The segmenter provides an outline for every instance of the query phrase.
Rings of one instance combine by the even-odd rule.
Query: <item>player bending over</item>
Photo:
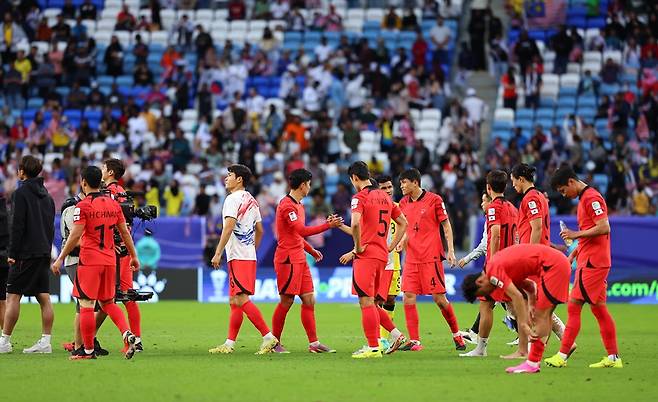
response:
[[[588,303],[598,323],[602,340],[608,355],[599,362],[590,365],[591,368],[623,368],[623,363],[618,354],[618,349],[615,323],[606,306],[607,280],[611,265],[610,238],[610,226],[607,214],[607,206],[603,197],[598,191],[581,181],[570,166],[564,165],[557,170],[551,180],[551,186],[563,196],[572,199],[579,198],[577,213],[579,231],[574,231],[567,229],[561,231],[560,236],[565,240],[578,240],[578,246],[569,256],[569,261],[577,260],[577,267],[574,284],[567,309],[568,318],[566,327],[559,352],[545,361],[548,366],[563,367],[567,365],[567,361],[581,326],[581,313],[583,304]]]
[[[551,316],[557,304],[565,303],[568,297],[570,266],[568,259],[560,252],[547,246],[536,244],[519,244],[507,248],[499,252],[488,261],[487,270],[479,274],[468,275],[461,285],[466,300],[472,302],[479,296],[489,296],[495,300],[509,299],[516,313],[520,333],[527,336],[531,343],[528,359],[519,365],[505,369],[509,373],[536,373],[540,371],[540,363],[545,347],[545,342],[551,330]],[[522,290],[528,295],[528,302],[523,298]]]
[[[317,234],[332,228],[339,227],[342,223],[342,218],[332,215],[328,217],[327,222],[320,225],[309,227],[305,226],[305,213],[304,206],[301,202],[308,194],[311,188],[312,173],[305,169],[297,169],[292,172],[288,178],[291,191],[284,198],[280,200],[276,210],[276,231],[278,238],[278,243],[274,257],[274,261],[280,300],[275,309],[272,319],[272,333],[280,341],[273,352],[280,353],[288,353],[280,342],[287,314],[294,302],[295,296],[299,296],[302,302],[301,311],[301,320],[309,341],[309,353],[336,353],[333,349],[319,342],[316,330],[316,324],[314,311],[315,301],[313,279],[306,258],[305,252],[309,253],[318,263],[323,257],[321,253],[304,240],[305,237]]]
[[[228,174],[225,180],[225,188],[230,194],[226,197],[223,207],[223,226],[221,236],[211,263],[215,269],[219,269],[222,256],[225,249],[228,263],[228,273],[230,280],[229,298],[230,310],[229,330],[226,342],[208,351],[212,354],[228,354],[233,352],[236,340],[245,314],[263,337],[262,343],[256,354],[266,354],[272,352],[278,342],[277,338],[271,333],[259,309],[250,300],[249,296],[254,294],[255,288],[257,263],[256,250],[260,244],[263,233],[262,221],[258,204],[251,194],[245,190],[245,185],[250,181],[252,174],[249,168],[243,165],[236,164],[228,167]]]

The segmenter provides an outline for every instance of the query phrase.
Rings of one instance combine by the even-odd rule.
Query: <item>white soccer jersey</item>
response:
[[[256,256],[255,239],[255,231],[256,223],[262,220],[257,201],[250,193],[244,190],[240,190],[232,193],[226,197],[223,207],[222,215],[225,223],[227,218],[231,217],[236,219],[236,224],[227,244],[226,249],[227,261],[238,260],[257,260]]]

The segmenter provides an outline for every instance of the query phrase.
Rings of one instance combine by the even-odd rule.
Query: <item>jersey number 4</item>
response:
[[[102,251],[105,247],[105,226],[104,224],[96,227],[93,229],[99,231],[100,234],[100,238],[99,247]],[[108,228],[113,231],[116,225],[112,225]],[[113,238],[112,241],[113,243]]]

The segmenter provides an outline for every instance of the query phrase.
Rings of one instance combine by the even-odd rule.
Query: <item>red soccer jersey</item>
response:
[[[400,208],[393,203],[389,195],[385,192],[373,186],[370,186],[365,188],[352,197],[351,206],[352,213],[361,213],[361,247],[366,248],[364,252],[358,255],[358,258],[368,258],[377,259],[384,262],[388,262],[388,246],[387,241],[390,224],[391,219],[395,219],[401,215]]]
[[[495,254],[487,263],[487,269],[485,275],[490,279],[492,284],[496,286],[504,292],[508,287],[510,283],[514,283],[518,288],[527,279],[533,280],[533,278],[541,277],[549,268],[567,258],[559,251],[548,246],[537,244],[518,244],[507,248]]]
[[[542,235],[540,239],[540,244],[550,246],[550,219],[548,199],[538,190],[534,186],[525,192],[521,201],[519,210],[517,227],[519,236],[519,241],[521,244],[530,243],[532,228],[530,222],[540,217],[542,224]]]
[[[577,264],[578,268],[596,268],[607,269],[611,267],[611,259],[610,234],[591,237],[583,237],[578,239],[578,249]],[[602,219],[607,219],[607,206],[603,197],[598,191],[591,187],[587,186],[581,193],[577,211],[578,226],[581,231],[590,229],[595,226],[596,222]]]
[[[111,198],[119,202],[123,201],[123,197],[117,197],[117,194],[121,194],[125,193],[125,189],[117,182],[113,182],[106,186],[107,190],[109,190]]]
[[[114,228],[121,223],[125,223],[125,219],[119,204],[107,196],[104,196],[99,193],[91,193],[76,205],[74,212],[74,224],[79,225],[84,225],[84,231],[81,239],[80,250],[80,265],[110,265],[114,266],[116,263],[116,253],[114,247]]]
[[[487,211],[487,261],[492,257],[491,252],[491,238],[492,232],[491,230],[494,225],[500,225],[500,236],[499,251],[518,243],[517,240],[517,230],[516,226],[518,218],[517,217],[518,213],[516,208],[508,201],[502,197],[498,197],[491,202]]]
[[[304,251],[308,246],[303,237],[318,234],[330,228],[328,223],[311,227],[305,227],[305,212],[303,204],[299,203],[292,196],[288,195],[279,201],[276,211],[276,228],[278,239],[278,244],[274,258],[274,262],[279,263],[293,263],[304,262],[306,258]]]
[[[399,205],[401,210],[407,219],[408,223],[406,232],[407,236],[407,244],[405,261],[413,264],[440,261],[445,259],[442,241],[440,234],[440,226],[442,222],[448,219],[448,217],[444,202],[440,196],[431,192],[423,190],[419,198],[415,201],[411,199],[410,195],[405,196],[401,201]]]

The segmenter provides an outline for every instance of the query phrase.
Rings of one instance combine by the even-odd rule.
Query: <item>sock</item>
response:
[[[488,343],[488,338],[484,338],[478,337],[478,342],[476,348],[479,352],[483,352],[486,351]]]
[[[558,339],[559,340],[561,340],[564,334],[565,328],[565,326],[561,319],[556,315],[552,313],[552,330]]]
[[[135,336],[140,337],[141,335],[141,318],[140,311],[138,305],[135,301],[129,301],[124,303],[127,313],[129,324],[131,331]]]
[[[50,344],[51,342],[51,335],[49,334],[42,334],[41,340],[45,342],[46,343]]]
[[[444,318],[449,326],[451,331],[453,335],[459,332],[459,329],[456,316],[454,312],[454,310],[451,304],[448,304],[448,306],[440,309]]]
[[[239,306],[235,305],[230,305],[230,310],[229,328],[227,340],[232,342],[232,344],[228,346],[233,346],[237,337],[241,326],[243,321],[243,311]]]
[[[263,339],[265,340],[276,339],[274,335],[273,335],[271,331],[270,333],[269,330],[264,336],[263,334]]]
[[[608,355],[609,360],[613,361],[613,362],[619,359],[618,355],[614,354],[615,355]]]
[[[561,341],[560,356],[565,359],[571,349],[580,330],[581,324],[581,317],[582,305],[574,303],[569,303],[567,307],[568,315],[567,324]]]
[[[386,310],[383,309],[376,306],[375,308],[376,308],[378,315],[381,327],[385,329],[386,333],[386,335],[381,337],[384,338],[388,337],[388,334],[395,329],[395,324],[394,324]]]
[[[395,311],[394,313],[395,305],[396,304],[383,304],[381,308],[386,312],[391,321],[394,319]],[[383,325],[382,325],[380,329],[380,338],[386,339],[390,334],[389,331],[387,331]],[[384,322],[381,319],[381,313],[380,316],[380,322]]]
[[[397,328],[395,328],[391,331],[390,332],[390,339],[395,340],[399,338],[402,334]]]
[[[79,320],[80,330],[85,350],[87,351],[89,350],[94,351],[95,322],[94,313],[94,308],[90,308],[80,307],[80,316]]]
[[[311,342],[310,341],[309,346],[319,346],[320,344],[320,342],[318,341],[313,341],[315,342]]]
[[[528,360],[526,360],[526,363],[532,367],[536,367],[535,368],[539,367],[540,363],[541,362],[535,362]]]
[[[0,338],[1,339],[6,342],[9,342],[11,338],[11,335],[8,335],[3,332]]]
[[[538,363],[540,362],[545,348],[545,344],[540,339],[535,341],[531,344],[528,356],[528,360],[529,362]]]
[[[285,323],[286,317],[290,307],[286,307],[280,303],[278,303],[274,311],[272,319],[272,333],[281,341],[281,337]]]
[[[618,347],[617,343],[615,322],[609,312],[606,305],[600,305],[596,306],[591,306],[591,310],[598,322],[603,343],[608,355],[612,355],[616,356],[618,353]]]
[[[415,304],[404,304],[405,316],[408,333],[411,340],[420,341],[419,332],[419,319],[417,309]]]
[[[471,331],[476,334],[480,333],[479,332],[480,314],[479,312],[471,328]]]
[[[316,324],[314,310],[314,306],[310,305],[304,305],[304,303],[301,307],[301,321],[304,328],[308,337],[309,343],[312,343],[318,341],[317,333],[316,328]]]
[[[234,347],[235,343],[235,340],[227,339],[226,338],[225,344],[230,347]]]
[[[368,342],[368,346],[373,350],[377,350],[379,347],[378,331],[379,325],[379,315],[377,311],[377,307],[373,305],[371,306],[361,307],[362,317],[362,324],[364,331],[365,336]]]
[[[102,304],[102,309],[111,319],[120,332],[123,334],[130,329],[127,322],[126,318],[123,313],[121,309],[113,302],[103,305]]]
[[[242,306],[242,310],[248,318],[261,334],[263,336],[271,332],[270,331],[260,311],[255,304],[250,301],[248,301]]]

